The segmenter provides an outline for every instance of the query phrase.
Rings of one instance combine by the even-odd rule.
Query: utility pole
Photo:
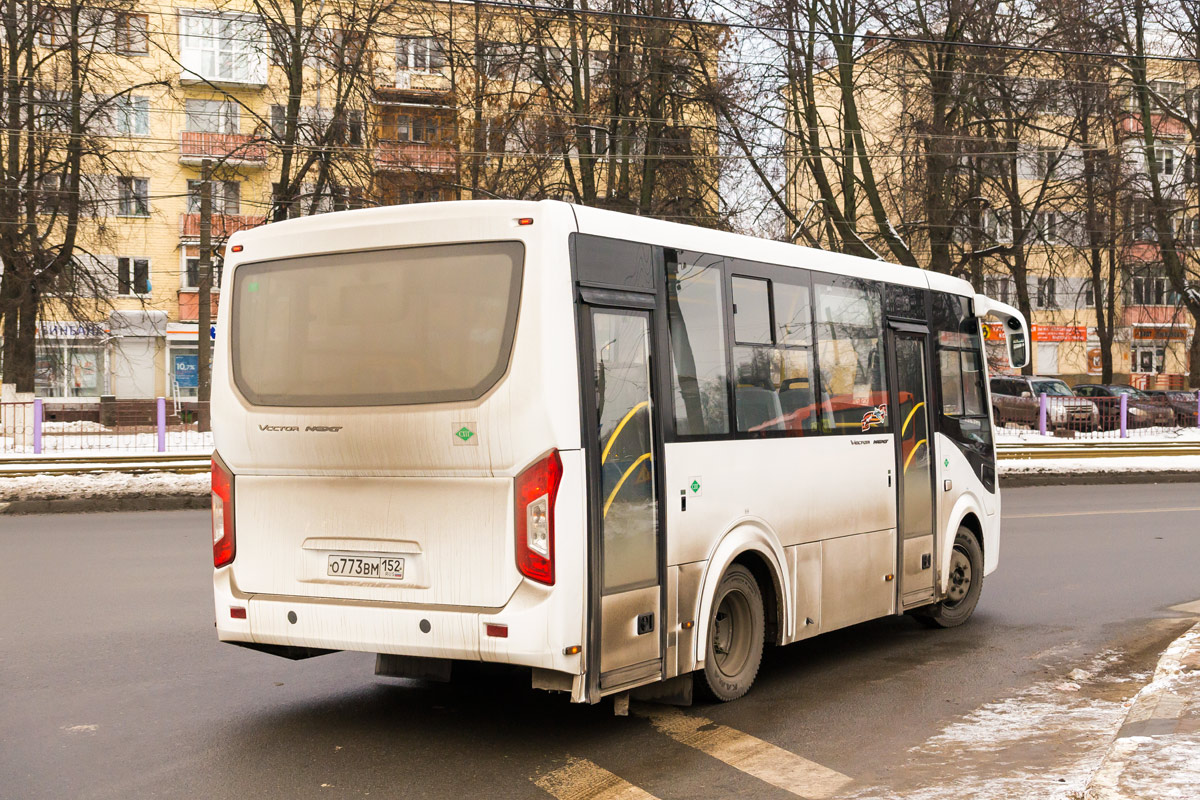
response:
[[[211,160],[203,159],[201,168],[200,229],[197,344],[198,342],[198,373],[199,429],[205,431],[210,429],[209,401],[211,394],[211,313],[212,263],[211,250],[212,196],[210,176]]]

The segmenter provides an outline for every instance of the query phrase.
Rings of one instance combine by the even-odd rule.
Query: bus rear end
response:
[[[222,327],[214,359],[212,414],[215,434],[213,517],[216,614],[219,639],[295,658],[343,649],[380,653],[381,670],[390,674],[442,674],[453,660],[482,660],[524,665],[547,671],[542,681],[579,695],[585,600],[585,481],[580,449],[579,395],[567,241],[575,220],[566,205],[498,202],[436,204],[327,215],[273,225],[238,235],[231,241],[221,299]]]

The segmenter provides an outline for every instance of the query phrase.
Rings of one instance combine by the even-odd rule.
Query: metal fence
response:
[[[1200,415],[1200,397],[1193,393],[1189,399],[1178,400],[1156,395],[1141,397],[1085,397],[1042,395],[1036,399],[1026,398],[1013,403],[1007,408],[996,407],[997,426],[1005,429],[1034,431],[1046,435],[1085,439],[1117,439],[1159,434],[1197,428]]]
[[[97,419],[56,419],[59,415],[40,398],[29,401],[0,403],[0,455],[33,455],[87,451],[118,452],[178,452],[212,449],[213,443],[212,432],[201,430],[201,416],[207,416],[206,404],[193,402],[180,409],[168,404],[165,398],[158,398],[152,404],[148,401],[137,406],[115,407],[95,414]]]

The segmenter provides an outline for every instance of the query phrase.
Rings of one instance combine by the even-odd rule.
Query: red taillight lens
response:
[[[235,555],[235,538],[233,510],[233,475],[215,455],[212,461],[212,511],[213,561],[215,569],[233,562]]]
[[[517,567],[521,574],[530,579],[548,585],[554,585],[554,511],[557,492],[562,476],[562,464],[557,450],[551,450],[549,454],[525,469],[515,479],[515,523]]]

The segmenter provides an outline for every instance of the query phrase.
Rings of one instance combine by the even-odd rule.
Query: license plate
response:
[[[404,580],[405,559],[394,557],[370,557],[335,554],[328,557],[327,572],[328,576]]]

